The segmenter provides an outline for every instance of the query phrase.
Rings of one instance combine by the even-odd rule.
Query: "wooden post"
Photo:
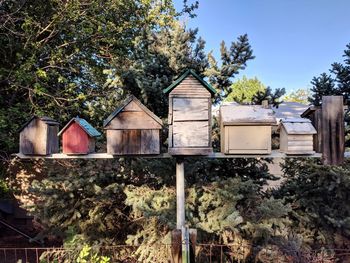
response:
[[[183,229],[181,228],[185,226],[185,188],[184,167],[184,162],[182,158],[177,158],[176,161],[176,190],[177,206],[176,204],[177,210],[177,229]]]
[[[344,159],[345,145],[345,133],[343,101],[343,96],[323,96],[322,99],[322,160],[324,164],[333,165],[337,165],[343,163]]]

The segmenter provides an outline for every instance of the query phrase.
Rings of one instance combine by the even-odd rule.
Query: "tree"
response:
[[[231,89],[232,90],[225,99],[225,101],[235,101],[239,103],[250,103],[255,95],[259,92],[262,92],[266,90],[266,86],[260,81],[256,78],[258,77],[248,79],[246,76],[243,76],[242,79],[239,79],[232,84]]]
[[[344,62],[342,63],[337,62],[332,64],[332,68],[330,70],[331,75],[323,73],[318,77],[314,77],[310,83],[314,86],[310,89],[313,92],[311,97],[309,97],[309,101],[313,104],[317,106],[321,104],[322,100],[322,96],[333,95],[340,95],[344,97],[344,103],[350,107],[350,43],[345,47],[347,48],[344,52]],[[345,115],[345,120],[348,124],[345,128],[345,133],[346,139],[345,143],[346,147],[350,147],[350,109],[349,107]]]
[[[266,100],[268,101],[268,104],[275,106],[273,107],[278,107],[279,104],[282,103],[281,99],[280,99],[285,93],[285,89],[283,88],[278,88],[273,91],[272,90],[270,87],[268,87],[263,91],[259,91],[253,96],[253,100],[252,98],[254,104],[262,104],[263,101]]]
[[[296,102],[304,104],[308,105],[307,104],[309,103],[308,98],[310,97],[311,93],[312,92],[308,89],[298,89],[295,91],[293,91],[283,97],[283,101],[290,102]]]

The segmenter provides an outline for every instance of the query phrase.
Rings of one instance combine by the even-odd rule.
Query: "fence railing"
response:
[[[292,263],[321,263],[350,262],[350,249],[324,249],[303,251],[280,249],[275,246],[259,247],[230,245],[208,244],[197,244],[195,254],[192,258],[197,263],[236,263],[255,262]],[[57,248],[0,248],[0,263],[66,263],[75,262],[76,256],[68,249],[59,247]],[[99,250],[99,255],[110,257],[110,262],[134,263],[147,261],[146,258],[140,257],[140,246],[122,245],[118,246],[101,247]],[[153,256],[147,258],[149,262],[171,262],[171,245],[162,244],[158,244],[147,247],[149,249],[154,250]],[[162,255],[167,254],[169,258],[158,258],[157,256],[159,251],[163,251]]]

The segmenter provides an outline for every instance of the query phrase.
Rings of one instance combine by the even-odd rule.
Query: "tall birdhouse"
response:
[[[216,92],[213,88],[193,71],[188,69],[184,74],[179,77],[175,82],[163,91],[164,93],[169,94],[169,113],[168,117],[169,131],[168,143],[169,147],[169,154],[174,155],[207,155],[212,153],[211,136],[212,125],[211,98]]]
[[[19,150],[21,154],[28,155],[48,155],[53,153],[57,153],[59,149],[58,144],[58,139],[57,135],[59,127],[59,123],[51,118],[47,117],[42,117],[34,116],[24,124],[19,130],[20,134],[20,145]]]
[[[95,138],[101,135],[97,130],[93,127],[84,119],[77,117],[70,120],[66,125],[58,134],[58,136],[62,136],[62,147],[63,153],[68,154],[84,154],[93,153],[95,150]]]
[[[162,128],[162,120],[153,113],[134,96],[131,96],[104,121],[104,128],[107,132],[107,153],[115,155],[145,155],[160,154],[160,131]]]
[[[280,151],[290,155],[297,154],[314,154],[313,141],[313,135],[317,133],[310,120],[303,118],[287,118],[282,120],[279,128],[280,132]]]
[[[271,154],[271,143],[272,125],[276,124],[276,120],[272,110],[259,105],[222,105],[220,108],[220,119],[221,141],[221,151],[226,154]]]

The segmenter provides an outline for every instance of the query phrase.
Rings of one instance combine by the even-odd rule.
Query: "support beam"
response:
[[[182,229],[182,227],[185,227],[185,188],[184,167],[184,160],[181,158],[177,158],[176,161],[176,186],[177,206],[176,204],[177,210],[177,229]]]

